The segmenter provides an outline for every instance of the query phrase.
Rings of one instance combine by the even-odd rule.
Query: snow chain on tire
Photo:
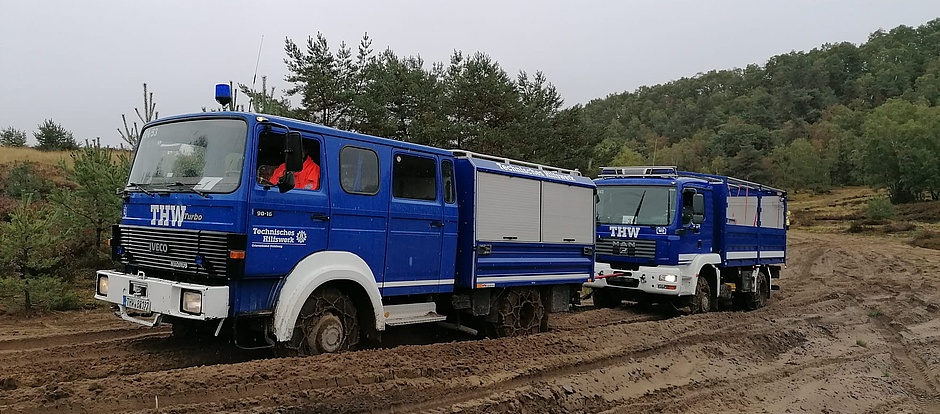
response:
[[[495,309],[497,313],[496,332],[499,337],[508,337],[525,335],[540,332],[545,311],[538,288],[529,287],[525,288],[508,288],[498,300]]]
[[[296,356],[317,355],[320,351],[309,346],[310,335],[316,335],[316,332],[309,332],[308,328],[313,325],[323,316],[331,314],[339,318],[342,323],[344,334],[343,343],[340,347],[341,351],[354,350],[358,344],[359,338],[359,329],[357,317],[357,311],[351,300],[341,292],[333,288],[325,288],[315,292],[308,299],[301,310],[295,323],[292,337],[289,341],[278,344],[278,354],[285,356]]]

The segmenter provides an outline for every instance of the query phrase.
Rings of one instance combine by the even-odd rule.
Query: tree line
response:
[[[916,28],[905,26],[873,32],[861,46],[848,43],[826,44],[807,52],[793,52],[772,57],[764,64],[729,70],[717,70],[592,101],[581,110],[584,131],[601,139],[592,152],[596,163],[644,163],[673,164],[689,170],[726,174],[792,189],[825,189],[832,186],[867,184],[887,189],[893,202],[907,202],[931,198],[940,201],[940,24],[940,18]]]

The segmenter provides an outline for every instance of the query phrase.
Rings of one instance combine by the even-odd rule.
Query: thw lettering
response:
[[[640,232],[640,228],[631,226],[610,226],[610,237],[618,237],[625,238],[623,237],[633,238],[637,238]]]
[[[167,226],[178,227],[182,226],[186,212],[187,207],[180,205],[151,205],[151,212],[152,214],[151,225],[160,226]]]

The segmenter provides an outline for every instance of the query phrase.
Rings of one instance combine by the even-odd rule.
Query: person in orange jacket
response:
[[[295,189],[319,190],[320,167],[312,159],[308,154],[307,148],[304,146],[304,163],[301,171],[294,173]],[[283,163],[275,169],[268,181],[274,184],[278,183],[286,170],[286,165]]]

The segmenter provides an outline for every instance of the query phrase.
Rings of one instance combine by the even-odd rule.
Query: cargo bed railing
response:
[[[599,178],[676,178],[683,177],[700,179],[714,183],[720,183],[745,189],[768,191],[774,191],[782,194],[787,194],[784,190],[765,185],[731,177],[700,173],[678,171],[677,166],[621,166],[619,167],[602,167]]]
[[[521,166],[542,170],[562,173],[580,177],[582,175],[580,171],[576,169],[573,170],[550,166],[507,158],[483,154],[462,150],[450,150],[456,158],[476,158],[495,162]]]

